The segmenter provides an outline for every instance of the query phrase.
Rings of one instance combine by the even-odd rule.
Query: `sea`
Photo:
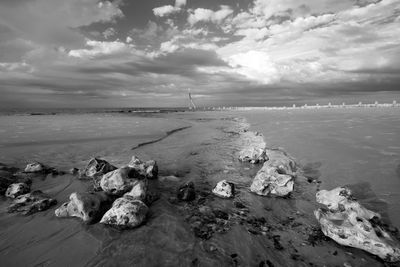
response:
[[[133,155],[145,160],[155,159],[159,166],[159,179],[149,184],[160,196],[150,207],[150,212],[145,224],[133,230],[119,230],[99,224],[86,225],[76,218],[58,218],[53,214],[56,207],[67,201],[71,192],[85,192],[90,182],[80,180],[72,174],[47,176],[33,181],[32,189],[42,190],[58,200],[57,206],[29,217],[5,212],[10,200],[0,198],[0,266],[312,266],[341,266],[345,263],[355,266],[384,266],[383,262],[360,250],[341,247],[333,241],[315,244],[309,240],[309,234],[319,228],[312,212],[319,206],[315,203],[316,190],[348,185],[358,191],[361,203],[378,212],[395,227],[400,227],[400,108],[359,108],[337,109],[325,109],[250,110],[244,111],[190,111],[183,109],[146,109],[52,110],[8,111],[0,114],[0,162],[20,168],[32,161],[38,161],[57,169],[67,171],[72,168],[83,168],[92,157],[104,159],[117,166],[125,166]],[[318,180],[318,184],[309,185],[304,181],[295,182],[296,192],[288,199],[256,196],[247,190],[260,166],[241,163],[237,160],[238,152],[243,148],[239,132],[244,127],[262,133],[268,147],[282,149],[296,159],[306,175]],[[226,211],[229,215],[228,231],[216,232],[207,240],[195,235],[188,219],[200,205]],[[173,202],[178,186],[193,181],[202,201],[196,204]],[[219,199],[208,193],[223,178],[235,183],[237,193],[234,200]],[[250,227],[259,227],[259,218],[264,218],[263,227],[269,228],[267,235],[258,234]],[[238,216],[244,212],[236,203],[238,201],[246,207],[246,218]]]

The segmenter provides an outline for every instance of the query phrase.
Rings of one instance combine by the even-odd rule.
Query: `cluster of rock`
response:
[[[400,247],[398,241],[389,234],[390,231],[382,221],[380,215],[363,207],[353,196],[351,190],[345,187],[340,187],[330,191],[324,190],[319,191],[316,195],[317,202],[326,207],[318,209],[314,212],[324,235],[343,245],[362,249],[381,258],[386,261],[395,262],[400,260]],[[272,150],[267,148],[260,134],[246,131],[242,134],[244,138],[247,147],[240,152],[239,156],[239,160],[256,164],[264,161],[262,168],[257,173],[250,187],[250,191],[259,195],[265,196],[272,195],[283,197],[287,196],[294,190],[294,181],[297,175],[297,165],[295,161],[283,151],[276,149]]]
[[[400,249],[399,244],[384,228],[379,214],[369,210],[364,207],[354,198],[350,189],[345,187],[339,187],[330,191],[324,190],[317,192],[316,197],[317,202],[325,206],[316,210],[314,213],[321,227],[323,233],[338,243],[342,245],[358,248],[366,251],[377,256],[386,261],[394,262],[400,260]]]
[[[256,175],[250,187],[250,191],[259,195],[265,196],[272,195],[283,197],[287,196],[293,191],[294,185],[294,177],[295,179],[297,169],[295,161],[283,151],[276,149],[268,149],[265,142],[262,134],[257,132],[247,131],[245,128],[241,133],[241,139],[243,148],[239,153],[238,157],[240,161],[255,164],[263,163],[263,165]]]
[[[148,179],[155,179],[158,175],[158,169],[156,161],[143,162],[134,155],[128,165],[120,168],[114,166],[104,160],[95,158],[90,161],[84,170],[80,172],[80,176],[88,177],[93,179],[95,189],[101,192],[81,193],[74,192],[70,196],[69,201],[61,205],[55,212],[57,217],[80,217],[84,222],[91,223],[98,221],[101,223],[123,228],[133,228],[139,226],[144,222],[149,209],[147,205],[149,202],[147,191]]]
[[[38,162],[32,162],[27,165],[24,171],[20,171],[16,168],[9,167],[3,164],[0,164],[0,193],[13,200],[7,210],[10,213],[18,212],[24,215],[27,215],[46,210],[57,203],[57,201],[46,194],[39,190],[31,192],[32,177],[36,175],[45,175],[51,173],[61,173],[52,168],[50,168]]]

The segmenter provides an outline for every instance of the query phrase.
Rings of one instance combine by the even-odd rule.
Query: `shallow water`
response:
[[[400,228],[400,178],[399,174],[400,158],[400,108],[353,108],[351,109],[325,109],[307,110],[303,109],[291,110],[243,112],[239,114],[247,118],[253,129],[263,133],[268,146],[282,147],[304,165],[308,164],[318,170],[322,182],[321,189],[331,189],[338,186],[349,184],[358,184],[364,187],[368,185],[378,198],[387,204],[387,211],[392,223]]]
[[[367,138],[371,143],[379,130],[365,131],[365,128],[386,127],[385,131],[397,132],[387,124],[395,122],[399,116],[383,111],[366,115],[362,112],[350,114],[339,111],[326,114],[321,109],[321,113],[293,112],[205,112],[165,114],[144,117],[118,114],[100,114],[12,117],[0,117],[1,125],[7,125],[0,134],[1,146],[0,161],[23,167],[28,160],[33,159],[64,170],[74,167],[81,168],[91,156],[101,156],[119,167],[128,163],[131,156],[136,155],[143,159],[155,159],[159,162],[160,179],[151,182],[150,189],[160,193],[160,199],[152,204],[147,222],[135,230],[119,231],[99,224],[85,225],[77,219],[61,219],[54,216],[55,207],[28,217],[5,213],[8,200],[0,200],[0,263],[5,266],[232,266],[255,266],[272,263],[276,266],[343,265],[344,261],[354,266],[378,266],[383,264],[364,252],[354,249],[344,249],[331,240],[311,247],[307,242],[309,230],[317,225],[312,212],[316,208],[315,197],[316,185],[307,183],[300,179],[296,183],[296,189],[292,198],[285,199],[262,197],[249,193],[248,188],[259,167],[237,162],[237,153],[242,147],[237,131],[244,123],[237,117],[246,117],[253,128],[263,132],[267,143],[272,146],[282,146],[305,166],[305,170],[321,179],[323,188],[349,183],[353,184],[365,180],[344,178],[349,173],[353,173],[354,164],[360,160],[383,159],[377,156],[357,155],[356,144],[360,140],[358,135],[350,135],[340,127],[350,125],[373,138]],[[221,234],[216,233],[207,241],[195,236],[186,220],[197,204],[175,203],[170,201],[179,185],[189,181],[194,181],[198,194],[204,194],[205,203],[200,204],[226,211],[233,216],[238,210],[232,202],[239,201],[247,207],[251,216],[264,217],[273,229],[270,236],[250,234],[247,223],[233,219],[229,231]],[[78,180],[72,175],[50,176],[34,179],[33,189],[39,189],[55,197],[61,203],[67,200],[70,192],[84,192],[90,186],[89,182]],[[234,201],[217,198],[207,194],[217,182],[226,178],[236,184],[237,192]],[[375,184],[367,180],[373,189],[366,192],[368,184],[359,185],[368,196],[363,198],[375,201],[374,192],[381,198],[385,196]],[[395,156],[385,155],[385,161],[373,162],[364,166],[379,166],[392,167],[385,162],[395,162]],[[376,139],[375,144],[378,152],[384,145],[395,146],[391,141]],[[279,235],[284,250],[276,250],[272,235]],[[394,221],[395,216],[391,212],[397,208],[394,202],[389,208],[390,218]],[[397,192],[397,188],[392,187],[385,192]],[[322,138],[331,131],[332,138]],[[22,126],[24,130],[18,133],[17,128]],[[342,165],[338,164],[343,159],[348,160]],[[295,226],[289,217],[301,226]],[[398,132],[391,138],[398,139]],[[16,138],[12,137],[14,133],[20,135]],[[349,142],[354,142],[354,146],[349,146]]]

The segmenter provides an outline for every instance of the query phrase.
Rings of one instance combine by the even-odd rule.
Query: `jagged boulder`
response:
[[[294,178],[296,174],[296,165],[295,161],[291,158],[284,152],[280,150],[272,150],[268,149],[267,154],[269,159],[264,163],[263,167],[259,170],[254,179],[250,187],[250,191],[262,196],[273,195],[279,196],[283,197],[286,196],[292,192],[294,188]]]
[[[196,196],[194,184],[193,182],[189,182],[189,183],[183,185],[178,188],[177,197],[179,200],[184,201],[190,201],[194,200]]]
[[[120,196],[127,192],[131,190],[136,183],[140,180],[145,179],[136,169],[128,166],[126,166],[115,170],[104,175],[103,176],[100,181],[100,186],[103,191],[111,195],[115,195]]]
[[[256,175],[250,187],[250,191],[263,196],[271,195],[282,196],[280,197],[286,196],[293,191],[294,185],[294,179],[291,175],[283,174],[279,174],[277,167],[263,166]]]
[[[221,180],[223,181],[218,182],[214,189],[212,190],[213,194],[223,198],[229,198],[234,197],[234,184],[225,180]]]
[[[247,131],[242,133],[243,146],[244,148],[240,151],[239,156],[239,160],[245,162],[249,162],[253,164],[261,163],[267,160],[268,160],[268,156],[266,154],[266,144],[263,138],[262,134],[255,132]]]
[[[34,162],[27,164],[27,165],[24,170],[24,172],[29,173],[33,173],[46,172],[48,168],[43,164],[39,162]]]
[[[297,167],[296,161],[285,152],[279,149],[268,149],[267,148],[266,153],[268,157],[268,161],[265,164],[271,167],[275,167],[278,171],[281,174],[285,174],[289,175],[294,176],[296,175]]]
[[[133,228],[138,226],[142,224],[145,220],[149,209],[142,201],[127,195],[126,196],[119,198],[115,200],[111,208],[105,213],[100,222],[101,223],[114,226],[121,228]]]
[[[361,217],[369,219],[376,217],[380,218],[381,216],[377,213],[369,210],[364,207],[358,202],[357,202],[350,189],[345,187],[338,187],[332,190],[321,190],[316,193],[316,201],[321,204],[325,205],[331,212],[338,212],[348,210],[352,210],[357,212]]]
[[[8,207],[7,211],[10,213],[18,212],[25,215],[29,215],[37,212],[46,210],[57,203],[57,201],[41,191],[37,190],[30,193],[18,196],[13,200],[12,204]]]
[[[124,196],[129,197],[130,197],[133,199],[137,199],[143,201],[145,201],[147,196],[147,190],[148,184],[147,179],[143,179],[143,180],[136,180],[132,188],[129,192],[125,193]]]
[[[32,184],[32,180],[29,176],[30,174],[19,172],[14,173],[14,171],[17,171],[17,169],[13,170],[7,169],[2,169],[4,170],[0,170],[0,195],[4,195],[6,192],[9,186],[14,183],[24,183],[28,186]]]
[[[6,170],[0,170],[0,194],[3,195],[4,195],[7,190],[7,189],[11,184],[16,182],[12,172],[10,172]]]
[[[142,176],[148,179],[156,179],[158,176],[158,167],[157,162],[153,160],[148,160],[150,161],[143,162],[138,158],[136,156],[132,156],[132,158],[128,165],[130,167],[136,169],[137,172]]]
[[[89,223],[93,222],[100,218],[100,217],[109,203],[110,199],[104,192],[88,193],[77,193],[75,192],[70,195],[69,202],[63,203],[60,207],[55,210],[55,215],[58,217],[76,217],[81,218],[84,222]]]
[[[314,213],[321,226],[322,233],[331,238],[338,243],[342,245],[358,248],[364,250],[381,258],[387,261],[394,262],[400,260],[400,249],[398,241],[394,240],[386,230],[382,226],[380,222],[380,215],[365,208],[355,200],[350,189],[344,187],[340,187],[330,191],[322,190],[317,193],[317,201],[327,207],[318,209]]]
[[[81,178],[89,177],[90,178],[94,178],[99,177],[107,173],[117,169],[117,167],[116,167],[104,160],[96,158],[92,158],[84,169],[80,171],[80,174]]]
[[[28,193],[30,190],[30,186],[24,183],[14,183],[10,185],[9,186],[6,191],[5,196],[11,198],[15,198],[21,195]]]

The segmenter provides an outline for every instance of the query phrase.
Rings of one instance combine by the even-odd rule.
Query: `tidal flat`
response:
[[[377,109],[350,109],[255,111],[189,112],[145,114],[67,114],[28,116],[0,116],[0,162],[22,169],[31,161],[38,161],[66,173],[59,175],[50,174],[33,177],[32,190],[41,190],[57,200],[58,204],[50,209],[27,216],[6,212],[10,201],[3,196],[0,202],[0,263],[5,266],[242,266],[378,266],[388,265],[383,260],[359,249],[341,246],[323,234],[313,212],[319,207],[314,197],[318,190],[350,185],[357,194],[358,200],[368,208],[381,214],[384,220],[396,227],[400,227],[400,179],[398,172],[400,161],[400,109],[381,108]],[[72,168],[82,169],[91,158],[96,157],[104,159],[118,167],[126,165],[134,154],[144,160],[157,160],[159,170],[158,179],[149,181],[149,188],[159,196],[151,205],[145,223],[135,229],[121,230],[98,223],[86,224],[76,218],[56,218],[54,210],[74,192],[86,192],[92,181],[82,180],[67,171]],[[240,132],[244,129],[261,132],[268,147],[281,149],[296,159],[303,175],[295,180],[294,190],[289,197],[260,196],[250,192],[249,188],[261,165],[238,162],[238,154],[244,145]],[[210,192],[220,180],[228,180],[235,184],[235,198],[223,199],[215,196]],[[192,181],[196,192],[195,200],[188,202],[176,200],[177,188]]]

